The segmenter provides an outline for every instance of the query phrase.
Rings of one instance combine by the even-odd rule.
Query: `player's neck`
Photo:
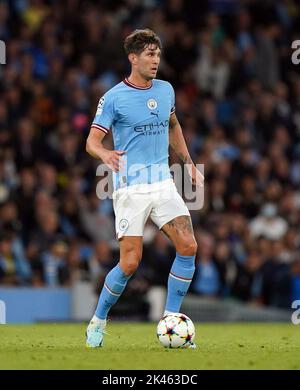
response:
[[[145,88],[150,87],[152,84],[152,80],[147,80],[138,74],[134,73],[131,73],[129,77],[127,79],[130,83],[138,87]]]

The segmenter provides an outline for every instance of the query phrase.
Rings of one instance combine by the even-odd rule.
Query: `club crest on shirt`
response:
[[[105,100],[105,98],[103,97],[101,97],[98,104],[96,115],[101,115],[102,113]]]
[[[152,110],[157,108],[157,103],[155,99],[149,99],[147,102],[147,104],[148,108]]]
[[[125,231],[128,228],[129,224],[128,220],[126,219],[121,219],[119,223],[119,228],[121,231]]]

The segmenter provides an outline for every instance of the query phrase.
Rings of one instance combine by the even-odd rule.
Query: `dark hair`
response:
[[[152,44],[157,45],[155,46],[162,50],[162,46],[160,38],[151,30],[149,29],[138,29],[134,31],[131,34],[125,38],[124,44],[124,48],[127,55],[131,53],[139,54],[148,46]]]

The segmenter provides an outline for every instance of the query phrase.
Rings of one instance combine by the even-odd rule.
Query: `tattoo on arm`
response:
[[[169,125],[170,137],[170,144],[182,162],[187,164],[191,164],[193,163],[186,146],[181,127],[179,122],[176,116],[176,114],[172,114],[170,117]]]

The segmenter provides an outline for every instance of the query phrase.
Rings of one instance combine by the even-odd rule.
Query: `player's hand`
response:
[[[194,164],[187,164],[187,169],[191,179],[193,185],[200,186],[198,187],[203,187],[204,185],[204,175],[198,170]]]
[[[119,172],[121,170],[120,169],[124,168],[124,161],[122,161],[122,156],[127,152],[120,150],[114,150],[112,151],[106,150],[104,154],[102,155],[101,156],[102,161],[111,169],[115,172]]]

